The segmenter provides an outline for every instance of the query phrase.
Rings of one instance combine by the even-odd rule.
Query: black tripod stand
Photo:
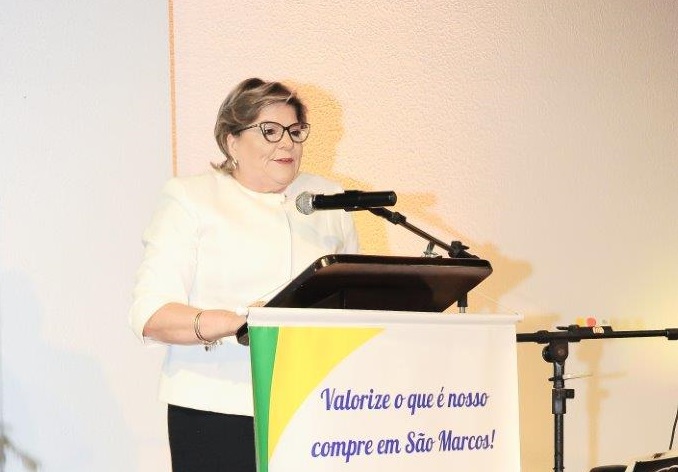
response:
[[[552,395],[552,413],[554,417],[554,472],[564,472],[564,416],[566,412],[566,400],[575,397],[574,389],[565,388],[565,379],[564,375],[565,363],[569,353],[569,342],[578,342],[584,339],[658,337],[665,337],[669,340],[678,340],[678,328],[672,328],[661,330],[637,331],[626,331],[614,332],[610,326],[598,327],[580,327],[576,325],[566,327],[558,327],[559,331],[549,332],[544,330],[531,333],[517,334],[517,342],[532,342],[540,344],[546,344],[542,351],[542,357],[545,361],[553,364],[553,376],[548,380],[553,382]]]

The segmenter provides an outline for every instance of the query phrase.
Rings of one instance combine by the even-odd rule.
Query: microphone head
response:
[[[305,215],[309,215],[315,211],[313,207],[313,194],[306,191],[297,196],[296,201],[296,207],[299,212]]]

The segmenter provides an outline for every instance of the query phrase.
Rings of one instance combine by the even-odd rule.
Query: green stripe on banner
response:
[[[279,327],[255,327],[249,326],[250,352],[252,363],[252,371],[254,402],[254,409],[256,421],[255,430],[257,461],[257,472],[268,472],[269,424],[272,379],[279,331]]]

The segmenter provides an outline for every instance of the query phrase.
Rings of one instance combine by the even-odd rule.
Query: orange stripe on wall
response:
[[[174,13],[173,0],[168,0],[169,38],[169,62],[170,84],[170,102],[171,124],[171,148],[172,170],[173,175],[177,176],[177,142],[176,135],[177,131],[176,118],[176,104],[175,61]]]

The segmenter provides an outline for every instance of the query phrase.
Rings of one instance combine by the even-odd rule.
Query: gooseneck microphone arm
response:
[[[402,226],[428,242],[427,248],[424,252],[424,257],[439,257],[432,249],[437,246],[447,251],[450,258],[469,258],[477,259],[478,257],[467,252],[468,247],[457,241],[448,244],[407,222],[406,217],[399,213],[388,210],[383,206],[393,206],[398,199],[394,191],[380,192],[346,191],[342,194],[328,195],[316,195],[309,192],[303,192],[296,197],[296,208],[301,214],[308,215],[317,210],[343,209],[347,211],[367,210],[373,214],[381,217],[394,224]],[[467,294],[463,294],[458,297],[457,303],[460,313],[465,313],[468,305]]]
[[[434,246],[438,246],[445,250],[451,258],[478,258],[465,250],[469,248],[458,241],[447,244],[407,222],[406,217],[399,213],[388,210],[384,206],[393,206],[398,199],[394,191],[366,192],[353,190],[331,195],[314,194],[309,192],[303,192],[296,197],[296,207],[299,212],[305,215],[309,215],[317,210],[332,210],[341,209],[349,211],[367,210],[376,215],[384,218],[391,223],[402,226],[424,239],[430,244],[424,254],[427,258],[436,256],[432,251]]]
[[[372,213],[383,218],[396,225],[400,225],[422,238],[428,241],[428,246],[424,254],[425,257],[436,257],[436,254],[432,252],[434,246],[437,246],[447,251],[450,258],[479,258],[467,252],[468,247],[464,245],[459,241],[454,241],[449,245],[427,233],[406,221],[406,217],[397,212],[394,212],[382,207],[383,208],[369,208],[368,210]],[[468,306],[467,293],[459,296],[457,303],[460,313],[465,313]]]
[[[397,212],[394,212],[382,207],[383,208],[367,208],[370,212],[385,219],[390,222],[396,225],[400,225],[429,242],[428,254],[432,250],[433,246],[437,246],[445,250],[451,258],[479,258],[467,252],[468,247],[464,245],[459,241],[454,241],[450,244],[445,243],[406,221],[406,217]]]

